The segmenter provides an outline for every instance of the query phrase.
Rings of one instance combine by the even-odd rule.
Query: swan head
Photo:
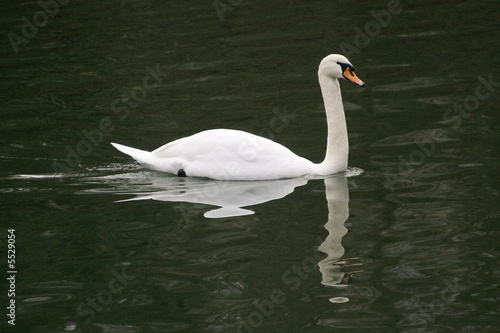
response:
[[[318,75],[320,77],[325,76],[334,79],[344,78],[364,88],[364,82],[357,77],[355,73],[355,68],[345,56],[338,54],[332,54],[325,57],[321,62],[319,66]]]

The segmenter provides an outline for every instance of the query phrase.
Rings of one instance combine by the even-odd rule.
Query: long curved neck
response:
[[[325,158],[323,162],[316,165],[316,174],[323,175],[327,175],[343,171],[347,168],[349,147],[347,129],[340,88],[339,81],[326,76],[320,73],[319,80],[325,107],[328,128],[327,147]]]

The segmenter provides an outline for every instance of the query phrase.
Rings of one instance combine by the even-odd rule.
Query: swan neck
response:
[[[319,78],[322,94],[324,102],[327,121],[328,132],[327,141],[327,148],[324,161],[318,165],[317,173],[321,175],[327,175],[343,171],[347,168],[348,154],[348,138],[347,129],[339,81],[329,77],[320,73]]]

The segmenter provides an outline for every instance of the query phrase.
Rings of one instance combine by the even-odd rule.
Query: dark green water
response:
[[[0,332],[499,332],[499,203],[500,124],[497,106],[500,102],[499,20],[500,3],[492,1],[217,1],[213,2],[63,1],[4,3],[0,16],[1,178],[0,252],[4,258],[0,298],[2,313]],[[326,125],[316,73],[320,60],[329,53],[347,54],[367,86],[363,89],[341,82],[350,138],[350,172],[325,179],[302,179],[268,182],[223,182],[167,176],[142,169],[108,144],[112,141],[150,150],[167,142],[209,128],[235,128],[270,137],[310,160],[321,162],[326,146]],[[9,229],[15,229],[15,267],[7,267]],[[8,324],[9,303],[15,301],[15,326]],[[14,285],[5,279],[15,274]],[[15,297],[7,295],[14,286]]]

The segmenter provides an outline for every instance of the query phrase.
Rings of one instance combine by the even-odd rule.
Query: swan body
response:
[[[328,127],[327,150],[323,163],[316,164],[295,154],[284,146],[266,138],[242,131],[229,129],[217,129],[207,130],[166,144],[151,152],[129,147],[115,143],[111,143],[115,148],[128,155],[147,168],[158,171],[176,174],[180,176],[189,176],[204,177],[222,180],[263,180],[298,177],[306,175],[316,175],[323,176],[343,171],[347,168],[348,152],[348,144],[347,131],[338,78],[345,78],[361,86],[365,85],[354,73],[354,67],[344,56],[334,54],[326,57],[321,61],[318,72],[319,81],[324,101]]]

